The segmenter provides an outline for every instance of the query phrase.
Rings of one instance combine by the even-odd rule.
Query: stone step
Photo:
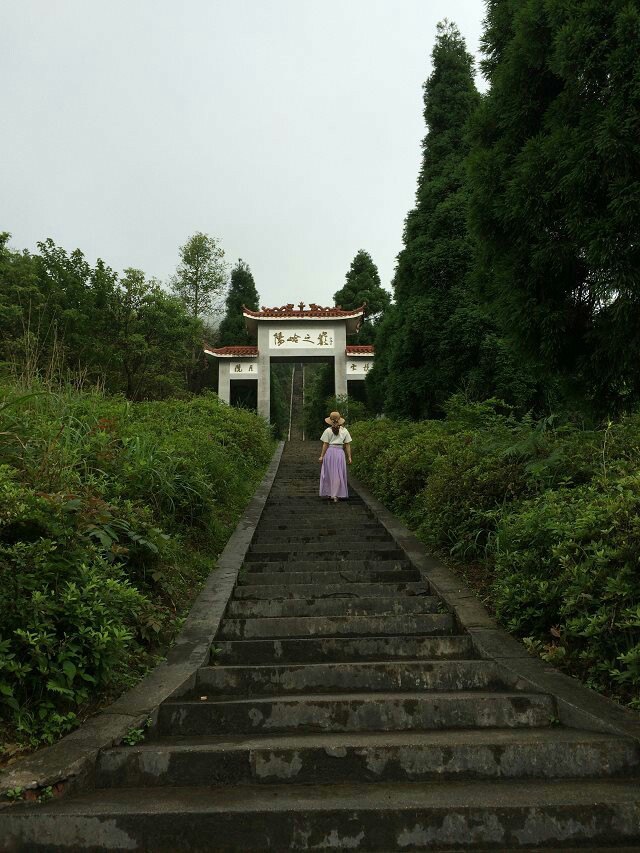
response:
[[[230,640],[241,639],[278,638],[321,636],[376,636],[388,634],[425,634],[429,635],[453,633],[454,623],[452,616],[448,614],[428,614],[423,615],[294,617],[239,619],[224,618],[217,638]]]
[[[550,695],[517,692],[456,692],[445,693],[374,693],[330,694],[260,697],[224,700],[190,701],[182,699],[168,700],[160,706],[158,717],[158,733],[162,735],[185,736],[228,733],[317,731],[338,732],[371,731],[398,731],[424,729],[510,727],[539,727],[549,725],[555,717],[555,703]]]
[[[299,543],[292,547],[281,544],[252,544],[245,558],[245,562],[262,561],[327,560],[369,559],[392,560],[405,559],[404,552],[392,542],[364,542],[355,540],[342,546],[338,546],[334,543]]]
[[[113,748],[102,752],[98,761],[96,786],[112,788],[144,786],[287,784],[410,782],[462,779],[537,779],[609,777],[631,773],[638,762],[638,746],[632,741],[610,735],[567,729],[489,729],[446,731],[283,734],[258,737],[163,738],[134,746]]]
[[[271,520],[263,518],[257,528],[256,534],[260,535],[266,531],[292,530],[309,531],[316,531],[320,535],[331,533],[345,533],[355,530],[364,530],[375,531],[381,529],[379,523],[368,517],[356,519],[352,518],[324,520],[320,526],[317,517],[309,520],[293,519],[290,516],[282,520]]]
[[[170,787],[147,787],[89,791],[70,798],[38,805],[18,804],[0,814],[0,836],[5,850],[22,851],[48,850],[107,851],[128,849],[161,852],[188,850],[196,853],[269,850],[349,849],[367,851],[415,850],[464,851],[531,850],[539,845],[544,848],[605,848],[640,843],[640,780],[608,779],[601,781],[513,780],[410,783]]]
[[[323,600],[347,601],[373,597],[404,596],[424,596],[429,594],[428,585],[423,582],[410,582],[406,583],[348,583],[327,585],[323,584],[254,585],[237,586],[233,591],[233,601],[246,600],[263,600],[276,601],[312,598]]]
[[[339,504],[337,508],[332,504],[318,506],[314,511],[280,511],[276,513],[265,510],[260,520],[260,527],[283,524],[289,526],[298,523],[302,526],[306,525],[317,529],[325,527],[345,529],[352,525],[367,524],[376,524],[376,521],[366,509],[346,513]]]
[[[231,600],[225,613],[228,618],[267,618],[321,616],[351,616],[421,614],[445,612],[440,598],[426,596],[397,596],[385,598],[378,596],[367,598],[343,598],[319,599],[315,598],[261,601]]]
[[[335,585],[340,583],[377,582],[383,583],[390,582],[416,582],[421,578],[419,573],[416,569],[404,570],[389,570],[377,571],[369,569],[362,570],[342,569],[335,571],[318,570],[314,571],[297,571],[289,572],[277,569],[273,572],[264,571],[250,572],[245,572],[238,577],[238,585],[258,585],[315,584]]]
[[[386,636],[346,638],[345,637],[227,641],[215,640],[212,649],[212,661],[223,664],[243,664],[327,662],[379,660],[436,659],[459,660],[475,657],[473,646],[469,635],[415,636]]]
[[[288,572],[311,572],[328,571],[332,572],[338,569],[347,572],[358,570],[384,571],[403,570],[410,570],[417,571],[408,560],[356,560],[339,561],[325,560],[302,560],[293,562],[285,561],[252,561],[243,565],[243,571],[272,573],[277,571]]]
[[[291,496],[286,488],[278,491],[272,489],[268,505],[269,511],[275,513],[293,511],[297,513],[304,513],[311,514],[326,511],[351,513],[356,511],[365,512],[369,511],[363,500],[353,495],[347,500],[340,500],[337,504],[326,498],[320,498],[317,492]]]
[[[261,523],[272,523],[276,521],[289,524],[294,520],[306,521],[320,527],[327,525],[350,523],[375,522],[374,518],[366,507],[354,508],[343,502],[336,503],[325,499],[315,499],[313,506],[305,507],[299,507],[295,505],[283,506],[266,511],[261,517]],[[295,501],[302,501],[299,496]]]
[[[266,545],[270,544],[277,545],[321,544],[323,545],[330,544],[338,548],[345,547],[352,542],[361,543],[382,542],[393,543],[392,538],[384,531],[375,532],[365,531],[344,533],[320,534],[316,531],[311,531],[307,533],[282,531],[265,533],[254,536],[252,543],[256,545]]]
[[[495,662],[483,660],[456,661],[444,660],[420,660],[414,661],[328,663],[233,666],[208,666],[198,670],[196,684],[187,697],[195,700],[223,695],[228,697],[302,693],[379,692],[439,691],[506,690],[506,685]]]
[[[260,525],[268,525],[285,524],[291,526],[295,521],[318,529],[329,527],[347,530],[348,526],[376,523],[376,519],[365,509],[346,511],[344,504],[336,504],[331,501],[318,503],[313,510],[296,511],[291,509],[283,509],[261,516]]]

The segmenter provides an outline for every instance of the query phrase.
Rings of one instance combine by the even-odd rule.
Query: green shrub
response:
[[[33,744],[50,741],[74,726],[81,716],[140,676],[169,643],[257,484],[274,446],[266,426],[256,415],[221,404],[213,394],[190,400],[131,404],[125,400],[67,390],[54,393],[41,389],[26,394],[9,387],[0,390],[0,713],[12,738]]]
[[[101,556],[88,537],[79,536],[74,517],[77,511],[72,501],[62,501],[36,495],[16,482],[7,466],[0,466],[0,610],[2,614],[0,640],[0,702],[14,713],[19,734],[38,740],[50,741],[73,726],[76,720],[75,708],[88,702],[91,695],[110,686],[123,665],[133,663],[139,654],[142,627],[153,609],[152,603],[129,583],[121,566]]]
[[[530,648],[581,677],[589,684],[637,705],[640,692],[640,522],[638,518],[640,443],[640,415],[634,415],[600,429],[582,429],[570,423],[557,424],[553,417],[536,423],[531,418],[516,419],[508,407],[495,400],[469,405],[457,396],[450,401],[445,421],[397,422],[382,419],[354,424],[354,472],[432,548],[445,551],[457,560],[481,563],[490,587],[490,600],[501,623],[526,640]]]
[[[496,613],[503,623],[517,635],[540,643],[537,647],[547,659],[568,666],[594,688],[609,691],[640,706],[640,476],[636,475],[609,482],[600,479],[579,488],[549,491],[521,505],[502,519],[498,528],[493,590]]]

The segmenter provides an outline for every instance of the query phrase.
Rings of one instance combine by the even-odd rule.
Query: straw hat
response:
[[[331,426],[337,421],[340,426],[345,423],[345,419],[341,416],[339,412],[333,410],[329,415],[329,417],[325,418],[325,423]]]

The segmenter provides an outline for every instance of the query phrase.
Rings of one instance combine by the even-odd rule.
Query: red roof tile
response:
[[[206,344],[205,343],[204,348],[205,353],[220,357],[258,357],[258,350],[257,346],[230,346],[219,348],[213,348]]]
[[[347,345],[346,350],[346,354],[354,356],[359,355],[374,355],[374,345]]]
[[[268,308],[263,305],[260,311],[256,311],[243,306],[243,315],[258,319],[264,318],[273,319],[304,319],[315,318],[319,319],[332,318],[343,318],[356,317],[364,314],[365,306],[350,310],[344,310],[339,307],[324,307],[311,303],[309,308],[304,308],[304,303],[300,303],[297,309],[292,303],[280,307]]]

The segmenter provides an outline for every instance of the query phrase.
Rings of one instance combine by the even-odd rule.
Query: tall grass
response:
[[[263,421],[253,414],[224,405],[213,395],[186,401],[136,403],[62,385],[54,389],[35,383],[0,385],[0,706],[6,739],[21,746],[49,742],[74,726],[82,716],[140,676],[167,646],[256,485],[273,451],[273,442]]]

